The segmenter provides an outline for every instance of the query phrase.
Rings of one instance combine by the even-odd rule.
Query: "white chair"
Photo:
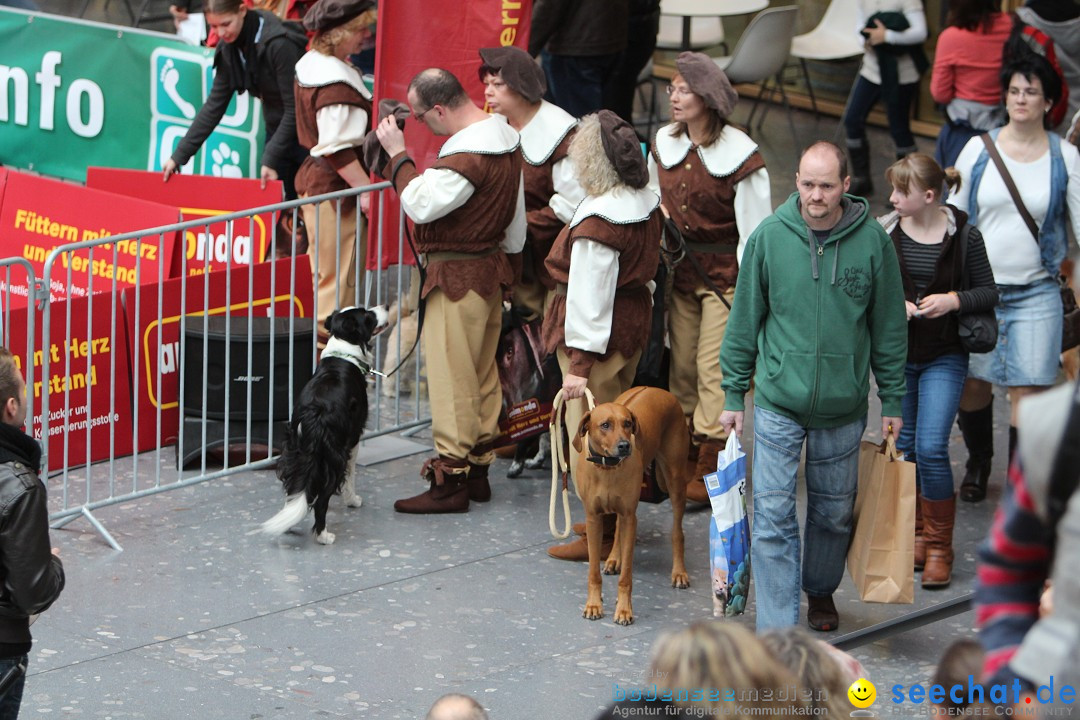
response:
[[[799,60],[811,100],[813,109],[816,117],[818,111],[812,85],[809,78],[807,60],[824,61],[842,60],[861,56],[865,50],[855,31],[853,19],[857,16],[857,0],[831,0],[821,20],[811,32],[793,37],[791,47],[791,56]]]
[[[764,10],[754,17],[741,36],[731,55],[713,59],[733,84],[744,83],[760,83],[760,89],[746,123],[748,130],[770,79],[774,79],[783,100],[793,137],[796,135],[792,112],[782,81],[782,72],[790,53],[798,6],[784,6]],[[767,112],[767,106],[758,122],[759,129]]]
[[[691,17],[690,42],[688,47],[683,44],[683,16],[661,14],[657,39],[656,48],[660,50],[676,51],[681,50],[701,50],[712,47],[720,46],[727,52],[723,25],[720,17]]]

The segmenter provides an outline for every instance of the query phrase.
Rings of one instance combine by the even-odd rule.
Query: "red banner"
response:
[[[263,190],[260,180],[176,174],[166,183],[161,181],[161,173],[112,168],[92,167],[87,169],[87,187],[179,207],[183,221],[209,219],[226,214],[282,202],[283,188],[281,181],[270,181]],[[180,275],[185,267],[189,275],[202,274],[207,266],[211,272],[225,270],[231,262],[231,267],[244,266],[268,258],[275,219],[271,213],[263,213],[252,218],[234,222],[230,247],[227,223],[218,222],[184,233],[184,242],[177,246],[173,267],[174,277]],[[180,252],[186,252],[186,264]]]
[[[46,257],[58,246],[175,223],[180,218],[177,208],[0,168],[0,256],[21,257],[29,261],[38,277],[43,277]],[[52,301],[112,290],[132,287],[139,283],[155,283],[163,277],[169,277],[172,268],[175,232],[164,236],[150,235],[140,240],[125,240],[61,255],[53,270],[50,291]],[[5,288],[0,281],[0,291],[6,290],[14,307],[25,307],[28,290],[24,284]]]
[[[51,470],[132,454],[130,377],[124,316],[117,297],[98,292],[89,299],[81,298],[51,303],[50,336],[43,343],[41,312],[35,320],[34,380],[32,388],[36,416],[29,431],[39,441],[42,436],[41,412],[49,415],[48,466]],[[26,313],[11,313],[11,349],[24,375],[30,363],[25,355]],[[42,409],[41,401],[46,384],[49,392],[49,407]],[[46,354],[49,362],[48,377],[41,376]],[[110,333],[115,322],[116,334]]]
[[[181,362],[180,321],[183,314],[189,315],[188,323],[199,322],[205,307],[210,315],[223,314],[286,317],[310,317],[313,309],[313,277],[308,255],[300,255],[295,258],[295,288],[291,287],[292,259],[288,259],[187,278],[185,307],[181,303],[183,277],[167,280],[160,289],[161,307],[159,320],[159,285],[145,285],[124,291],[123,298],[132,353],[132,387],[136,387],[139,427],[137,443],[139,452],[155,449],[160,438],[162,444],[171,443],[177,434],[179,422],[178,397]],[[160,429],[157,420],[157,410],[161,408]],[[250,271],[252,291],[248,295]],[[140,311],[136,317],[136,300]],[[204,293],[209,295],[204,306]],[[158,386],[158,370],[162,378]]]
[[[376,104],[384,97],[406,102],[409,83],[416,74],[428,68],[437,67],[453,72],[479,107],[484,107],[483,88],[477,76],[480,65],[479,48],[513,45],[527,49],[532,0],[469,0],[465,2],[432,3],[428,0],[396,0],[379,4],[374,93]],[[423,123],[409,118],[405,132],[408,151],[421,171],[432,165],[445,138],[434,136]],[[398,263],[398,201],[395,193],[389,192],[385,203],[386,221],[383,231],[383,267]],[[377,243],[371,240],[368,245],[368,268],[375,268],[377,261]],[[372,229],[377,227],[377,208],[372,209]],[[413,263],[406,245],[404,262]]]

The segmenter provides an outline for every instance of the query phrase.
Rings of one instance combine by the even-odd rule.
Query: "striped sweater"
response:
[[[1050,572],[1051,530],[1038,514],[1024,478],[1022,463],[1016,461],[1010,468],[1003,498],[996,512],[989,536],[979,547],[975,596],[977,625],[981,642],[986,652],[983,671],[984,683],[1009,683],[1016,674],[1007,667],[1027,632],[1038,619],[1040,595]]]

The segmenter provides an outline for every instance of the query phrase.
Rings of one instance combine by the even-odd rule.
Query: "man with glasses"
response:
[[[425,493],[395,502],[397,512],[423,514],[468,511],[469,501],[484,502],[491,498],[488,475],[502,402],[495,357],[501,324],[502,298],[512,285],[513,275],[506,253],[519,253],[525,244],[526,218],[518,133],[500,115],[489,115],[472,102],[455,76],[446,70],[432,68],[415,75],[408,88],[408,103],[414,118],[437,136],[449,136],[433,166],[421,173],[406,153],[404,136],[392,114],[377,125],[376,135],[390,158],[388,175],[399,195],[403,209],[415,225],[416,248],[426,256],[426,279],[420,293],[427,307],[421,338],[426,359],[436,457],[425,462],[420,475],[431,484]]]

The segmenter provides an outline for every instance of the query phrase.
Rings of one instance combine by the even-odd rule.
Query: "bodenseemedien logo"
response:
[[[849,701],[856,709],[850,713],[850,717],[876,717],[875,713],[868,709],[873,705],[877,698],[876,689],[874,685],[864,678],[860,678],[848,688],[848,697]]]

